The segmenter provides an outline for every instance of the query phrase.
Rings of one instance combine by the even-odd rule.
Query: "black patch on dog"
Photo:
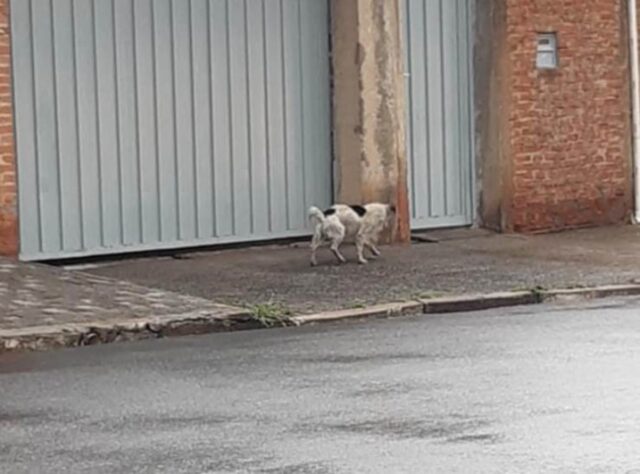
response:
[[[330,208],[324,211],[324,216],[327,217],[332,215],[336,213],[336,210],[334,208]]]
[[[394,205],[390,205],[390,210],[392,213],[396,213],[396,206]]]
[[[363,217],[366,213],[367,212],[365,207],[358,205],[351,205],[349,206],[359,217]]]

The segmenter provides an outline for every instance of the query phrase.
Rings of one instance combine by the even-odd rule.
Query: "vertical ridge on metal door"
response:
[[[327,206],[331,201],[331,175],[328,0],[11,0],[12,53],[18,170],[21,256],[26,261],[265,239],[307,234],[306,209],[311,205]]]

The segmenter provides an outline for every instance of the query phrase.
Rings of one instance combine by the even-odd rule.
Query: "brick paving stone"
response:
[[[54,325],[69,324],[105,323],[116,320],[141,319],[151,317],[177,315],[200,312],[209,316],[224,315],[230,308],[199,297],[178,294],[174,292],[149,288],[124,281],[37,264],[27,264],[0,258],[0,330],[22,329]]]

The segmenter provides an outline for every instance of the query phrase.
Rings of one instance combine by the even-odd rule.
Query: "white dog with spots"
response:
[[[358,262],[362,264],[368,263],[363,253],[365,248],[369,249],[374,256],[381,255],[376,246],[381,232],[393,223],[395,216],[395,206],[379,203],[371,203],[363,206],[338,204],[332,206],[324,211],[316,207],[310,207],[309,212],[309,218],[314,230],[311,246],[311,265],[317,265],[316,252],[321,245],[328,243],[331,250],[340,263],[345,263],[346,259],[340,252],[339,248],[343,241],[354,242],[357,250]]]

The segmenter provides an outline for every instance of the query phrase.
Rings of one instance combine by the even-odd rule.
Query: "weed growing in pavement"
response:
[[[431,299],[440,298],[446,296],[446,293],[442,292],[434,291],[424,291],[426,292],[422,292],[415,295],[415,299],[429,300]]]
[[[248,306],[249,313],[252,318],[257,321],[265,327],[284,326],[289,325],[290,319],[289,319],[292,313],[290,309],[283,305],[275,302],[270,301],[265,303],[260,303]]]
[[[366,302],[360,300],[356,300],[347,306],[347,309],[362,309],[366,308],[367,305]]]

